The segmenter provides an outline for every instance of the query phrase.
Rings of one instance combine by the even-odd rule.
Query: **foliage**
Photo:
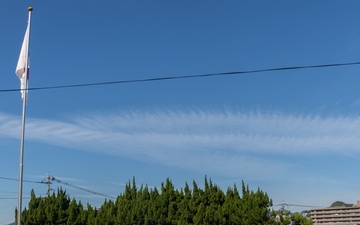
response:
[[[147,185],[142,185],[138,189],[135,183],[135,179],[131,182],[129,181],[126,185],[124,193],[120,194],[115,201],[110,200],[106,200],[99,209],[95,208],[88,204],[84,207],[82,203],[70,198],[63,189],[59,189],[56,194],[49,195],[45,197],[36,197],[34,191],[31,192],[31,197],[27,208],[25,208],[22,214],[22,223],[25,225],[71,225],[119,225],[123,224],[142,225],[182,225],[191,224],[195,225],[206,224],[217,224],[222,225],[229,224],[258,225],[276,224],[270,213],[270,209],[272,202],[266,193],[260,190],[252,191],[242,182],[241,195],[235,185],[224,193],[221,188],[205,178],[204,185],[204,189],[199,188],[194,180],[192,191],[186,182],[184,188],[176,189],[170,179],[161,184],[160,189],[154,188],[150,189]]]
[[[291,224],[296,225],[311,225],[314,223],[309,219],[308,219],[300,214],[301,213],[295,213],[291,216],[291,220],[294,222]]]
[[[329,207],[350,207],[354,205],[352,204],[348,204],[341,201],[336,201]]]
[[[280,210],[278,212],[272,211],[271,213],[271,217],[275,219],[275,223],[273,224],[280,225],[313,225],[313,223],[311,219],[299,213],[295,213],[291,214],[290,211]]]

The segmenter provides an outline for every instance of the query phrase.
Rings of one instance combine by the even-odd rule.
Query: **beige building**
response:
[[[311,209],[311,218],[314,224],[315,225],[360,225],[360,201],[357,201],[357,204],[351,207],[331,207],[327,208]]]

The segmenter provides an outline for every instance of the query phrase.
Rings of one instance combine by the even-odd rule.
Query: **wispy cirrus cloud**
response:
[[[211,112],[198,110],[200,111],[158,111],[146,112],[132,111],[115,114],[104,113],[79,115],[68,120],[59,121],[43,119],[27,118],[27,128],[26,139],[34,141],[86,151],[90,150],[148,161],[155,161],[162,164],[190,169],[205,170],[211,170],[230,175],[237,173],[241,170],[245,170],[254,177],[256,173],[266,176],[267,166],[272,163],[272,171],[280,171],[292,166],[284,162],[274,162],[266,157],[271,154],[292,156],[296,155],[319,154],[330,151],[341,154],[345,152],[349,154],[360,153],[360,117],[331,117],[309,116],[290,114],[219,111]],[[19,138],[21,118],[8,114],[0,114],[0,138]]]

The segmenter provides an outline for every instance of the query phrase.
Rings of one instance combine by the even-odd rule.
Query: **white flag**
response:
[[[29,71],[28,72],[29,64],[29,33],[30,25],[28,24],[25,34],[21,49],[20,54],[15,72],[15,74],[19,77],[20,81],[20,87],[23,101],[25,99],[25,95],[27,95],[27,83]]]

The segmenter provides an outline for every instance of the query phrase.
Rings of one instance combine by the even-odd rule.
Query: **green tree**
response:
[[[74,198],[73,199],[70,204],[68,208],[67,209],[67,215],[68,215],[66,224],[69,225],[82,225],[81,220],[81,216],[82,206],[80,202],[79,206]]]
[[[125,224],[134,225],[196,225],[209,224],[230,225],[234,224],[253,225],[259,224],[263,225],[290,224],[290,217],[283,217],[282,221],[276,222],[274,218],[274,213],[269,210],[272,204],[271,200],[266,193],[258,188],[257,191],[252,191],[242,181],[242,188],[241,197],[235,183],[233,188],[228,188],[225,194],[220,187],[216,185],[205,177],[204,182],[204,189],[200,188],[194,180],[192,190],[186,182],[184,188],[176,189],[169,177],[161,185],[160,191],[156,188],[149,189],[147,185],[137,188],[134,178],[126,184],[124,193],[120,194],[115,201],[105,200],[99,209],[93,207],[88,203],[85,209],[81,203],[77,203],[76,199],[70,200],[70,196],[65,191],[60,188],[56,194],[49,195],[44,198],[36,196],[32,190],[28,208],[23,209],[23,225],[121,225]],[[308,221],[295,214],[292,219],[294,224],[300,224],[309,225]]]
[[[299,213],[295,213],[291,215],[291,220],[293,225],[312,225],[313,223],[311,219],[308,219]]]

